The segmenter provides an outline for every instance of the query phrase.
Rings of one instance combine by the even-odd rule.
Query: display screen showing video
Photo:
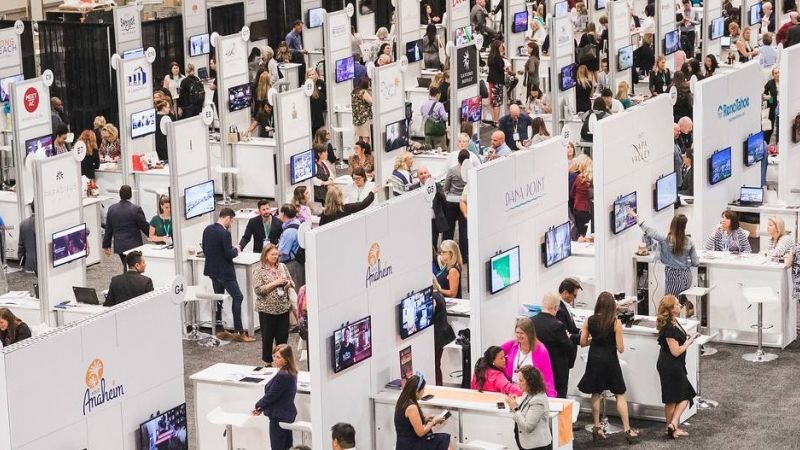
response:
[[[427,328],[433,324],[433,307],[432,286],[421,291],[414,293],[402,300],[399,306],[400,312],[400,335],[403,340]]]
[[[332,344],[332,349],[333,369],[335,374],[358,363],[372,356],[371,340],[371,323],[370,315],[351,324],[345,326],[335,331],[333,335]]]

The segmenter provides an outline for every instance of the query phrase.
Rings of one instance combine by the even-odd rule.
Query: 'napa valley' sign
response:
[[[639,133],[637,137],[636,136],[636,141],[631,144],[632,148],[631,159],[631,163],[636,164],[649,161],[651,153],[648,143],[644,133]]]
[[[91,412],[93,408],[98,407],[113,400],[120,398],[125,394],[123,385],[112,381],[110,386],[108,386],[104,374],[104,365],[102,359],[96,358],[90,362],[85,375],[85,383],[87,388],[84,394],[83,407],[82,411],[84,416]]]
[[[504,192],[506,211],[512,210],[530,205],[545,196],[545,176],[534,179],[524,184],[518,186],[511,190]]]
[[[367,258],[368,265],[365,284],[368,287],[382,279],[389,277],[392,273],[392,265],[386,265],[384,267],[381,257],[380,245],[376,242],[370,246]]]

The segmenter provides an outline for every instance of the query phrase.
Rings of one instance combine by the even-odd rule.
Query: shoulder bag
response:
[[[424,131],[426,136],[444,136],[446,133],[446,123],[438,117],[437,117],[432,114],[435,107],[438,103],[434,101],[429,109],[427,118],[425,122]]]

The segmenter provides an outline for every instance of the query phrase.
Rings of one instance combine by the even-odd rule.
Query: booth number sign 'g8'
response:
[[[457,89],[461,89],[467,87],[475,85],[477,82],[477,61],[476,48],[473,44],[469,46],[460,48],[457,49]]]

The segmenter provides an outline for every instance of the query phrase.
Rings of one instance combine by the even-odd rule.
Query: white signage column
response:
[[[340,148],[342,157],[347,158],[351,152],[356,139],[353,132],[351,104],[350,94],[353,88],[354,63],[350,41],[350,19],[344,10],[326,14],[325,21],[323,28],[325,43],[325,75],[329,113],[330,126],[336,147]]]
[[[574,57],[574,29],[569,14],[551,20],[550,35],[551,71],[550,78],[551,88],[550,92],[553,111],[552,116],[551,134],[555,135],[561,133],[563,122],[575,115],[576,107],[575,91],[571,88],[565,90],[561,90],[562,80],[562,73],[567,72],[566,76],[574,79],[575,75]],[[577,141],[579,136],[564,135],[565,140]]]
[[[787,80],[779,84],[778,99],[779,108],[778,129],[775,129],[775,123],[773,123],[773,133],[777,132],[780,137],[778,141],[780,159],[778,185],[780,199],[790,205],[800,204],[800,181],[797,175],[800,171],[800,140],[798,135],[799,131],[795,125],[796,118],[800,117],[800,83],[787,81],[800,79],[800,46],[796,45],[782,51],[780,58],[780,68],[781,80]]]
[[[184,59],[186,63],[192,63],[197,69],[197,73],[202,68],[209,68],[209,62],[210,40],[206,36],[208,33],[206,15],[206,0],[184,0],[182,4],[183,24],[183,34],[186,45],[186,50],[184,53]]]
[[[402,63],[396,62],[375,69],[373,90],[374,128],[373,155],[375,159],[375,182],[380,185],[386,182],[393,170],[394,159],[405,151],[408,144],[409,132],[405,112],[405,93],[402,69]]]
[[[278,206],[292,201],[294,188],[303,185],[313,197],[312,177],[314,177],[316,165],[310,129],[310,106],[309,97],[303,88],[298,88],[290,91],[278,94],[275,102],[276,142],[276,166],[278,187],[275,196],[276,202]]]
[[[122,173],[122,184],[134,185],[134,179],[133,172],[143,170],[145,166],[139,166],[143,154],[155,151],[156,113],[152,99],[153,93],[152,66],[147,56],[141,56],[130,59],[121,59],[115,54],[112,58],[112,67],[116,63],[119,119],[119,135],[121,150],[120,162]],[[133,158],[137,158],[140,161],[134,164]],[[153,49],[152,57],[156,57]]]
[[[136,4],[131,4],[126,6],[116,7],[113,9],[116,52],[121,55],[125,51],[140,48],[142,48],[141,19],[141,14],[140,9]]]
[[[721,0],[703,0],[703,16],[701,33],[702,37],[702,46],[701,44],[703,63],[700,65],[704,65],[705,57],[710,54],[714,55],[719,61],[721,57],[721,37],[724,33],[725,29],[725,20],[722,15]]]
[[[616,94],[620,81],[628,81],[630,89],[631,77],[631,69],[633,62],[633,52],[634,48],[631,44],[630,33],[630,19],[627,2],[620,0],[615,0],[607,2],[609,17],[609,31],[608,54],[610,81],[610,87],[613,93]]]
[[[656,6],[656,35],[654,41],[654,45],[656,58],[661,55],[665,55],[667,60],[667,68],[673,71],[680,69],[674,67],[674,57],[671,53],[667,56],[667,51],[671,51],[671,49],[666,49],[667,46],[671,47],[680,46],[680,40],[675,19],[675,0],[661,0]],[[665,44],[665,39],[669,37],[671,42]]]

